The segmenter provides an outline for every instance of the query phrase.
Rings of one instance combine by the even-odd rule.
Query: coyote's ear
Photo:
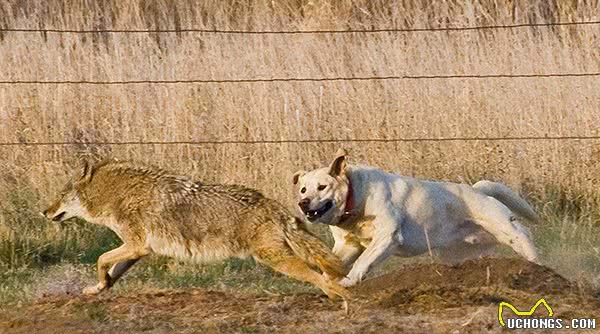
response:
[[[294,185],[296,185],[298,182],[300,177],[301,177],[306,174],[306,171],[302,170],[301,170],[294,173],[293,176],[292,180]]]
[[[81,169],[81,177],[79,182],[87,182],[91,180],[92,174],[92,165],[86,160],[84,161],[83,161]]]
[[[330,166],[329,174],[334,177],[339,176],[344,173],[345,173],[347,163],[346,162],[347,151],[345,149],[341,148],[336,152],[336,156],[334,160]]]

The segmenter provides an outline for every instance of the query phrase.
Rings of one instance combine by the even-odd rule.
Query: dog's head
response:
[[[344,213],[349,186],[349,182],[346,173],[347,164],[346,161],[347,152],[343,149],[339,149],[333,161],[330,166],[313,170],[308,172],[304,171],[299,171],[294,174],[293,178],[293,182],[297,187],[299,201],[298,206],[301,211],[308,221],[315,223],[319,223],[331,225],[337,224]]]
[[[68,182],[49,207],[41,213],[45,216],[45,217],[59,223],[75,217],[83,217],[87,216],[87,211],[81,202],[81,190],[90,182],[92,175],[92,167],[87,163],[85,163],[81,172],[76,174],[74,178]]]

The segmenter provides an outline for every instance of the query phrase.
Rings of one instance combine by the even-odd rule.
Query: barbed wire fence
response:
[[[500,79],[505,78],[544,78],[579,77],[593,77],[600,76],[600,72],[585,72],[583,73],[560,73],[526,74],[482,74],[478,75],[474,74],[458,75],[413,75],[391,76],[340,77],[286,78],[260,78],[238,79],[192,79],[170,80],[134,80],[112,81],[72,80],[57,81],[53,80],[0,80],[0,84],[24,84],[47,85],[121,85],[144,84],[206,84],[241,83],[269,83],[292,82],[313,82],[356,81],[411,80],[444,79],[485,79],[496,78]]]
[[[318,30],[264,30],[260,31],[250,30],[234,30],[212,29],[187,28],[171,29],[67,29],[45,28],[0,28],[0,32],[40,33],[81,34],[116,33],[122,34],[135,33],[207,33],[230,34],[252,34],[256,35],[267,34],[343,34],[366,33],[395,33],[436,32],[459,31],[511,29],[535,27],[583,26],[590,25],[599,25],[600,21],[577,21],[575,22],[557,22],[535,23],[527,23],[507,25],[493,25],[450,27],[424,28],[392,28],[356,29],[334,30],[330,29]]]
[[[593,135],[589,136],[539,136],[485,137],[431,137],[427,138],[423,137],[415,138],[363,138],[359,139],[349,138],[345,138],[337,139],[333,138],[311,139],[292,139],[270,140],[200,140],[178,141],[98,141],[90,142],[80,141],[48,142],[6,142],[0,143],[0,147],[5,146],[58,146],[81,145],[113,146],[146,145],[203,145],[254,144],[290,144],[294,143],[303,144],[326,143],[397,143],[404,142],[408,143],[413,142],[455,142],[459,141],[464,142],[489,141],[534,141],[589,140],[600,140],[600,135]]]
[[[544,79],[555,78],[600,77],[600,71],[594,72],[568,73],[477,74],[409,75],[328,77],[314,77],[210,79],[135,80],[12,80],[0,79],[0,85],[137,85],[141,84],[158,85],[183,84],[220,84],[302,82],[370,81],[402,80],[503,79],[536,78]],[[172,29],[67,29],[45,28],[0,28],[0,33],[80,34],[129,34],[174,33],[230,34],[249,35],[340,34],[349,34],[451,32],[530,28],[570,27],[600,25],[600,21],[581,21],[575,22],[525,23],[521,24],[454,27],[416,28],[351,29],[343,30],[231,30],[190,28]],[[49,146],[94,145],[98,146],[115,145],[183,145],[266,144],[313,143],[368,143],[411,142],[439,142],[508,141],[552,141],[575,140],[600,140],[600,135],[585,136],[575,135],[549,136],[458,137],[404,138],[343,138],[256,140],[219,140],[159,141],[97,141],[93,142],[77,141],[17,142],[0,142],[0,147],[19,146]]]

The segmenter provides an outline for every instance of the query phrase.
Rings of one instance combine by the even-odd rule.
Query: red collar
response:
[[[346,198],[345,205],[342,216],[340,218],[340,223],[342,223],[346,221],[354,215],[354,201],[353,190],[352,185],[349,178],[348,179],[348,189]]]

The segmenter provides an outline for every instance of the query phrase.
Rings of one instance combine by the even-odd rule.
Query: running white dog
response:
[[[330,166],[308,172],[300,171],[294,174],[293,182],[298,185],[300,199],[298,206],[308,220],[313,223],[329,224],[335,243],[333,251],[348,266],[352,264],[350,272],[340,283],[346,287],[358,284],[371,268],[393,254],[406,257],[413,256],[427,252],[436,253],[442,261],[454,263],[488,253],[499,243],[507,245],[529,261],[538,262],[537,252],[527,229],[519,223],[515,215],[537,222],[538,216],[529,204],[504,185],[488,181],[480,181],[473,185],[428,181],[387,173],[377,168],[346,164],[346,151],[340,149]]]

